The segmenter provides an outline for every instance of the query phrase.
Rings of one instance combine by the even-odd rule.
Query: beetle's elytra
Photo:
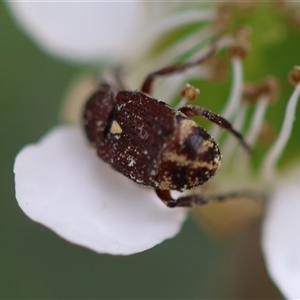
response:
[[[216,143],[206,130],[193,121],[190,117],[196,115],[206,118],[231,132],[248,148],[241,135],[232,128],[230,123],[221,117],[201,107],[188,105],[177,110],[172,108],[165,103],[147,96],[150,92],[153,79],[157,76],[178,72],[197,64],[205,58],[204,57],[197,61],[167,67],[151,73],[146,78],[141,91],[127,91],[113,89],[109,84],[102,83],[98,91],[93,94],[86,104],[84,112],[84,126],[88,139],[96,147],[98,156],[113,167],[117,171],[139,184],[154,188],[159,197],[170,207],[181,206],[187,207],[206,203],[209,199],[199,195],[194,195],[173,199],[170,194],[171,190],[183,191],[201,185],[210,179],[219,170],[221,163],[221,156],[220,151]],[[224,195],[214,199],[223,200]]]
[[[86,130],[89,134],[89,138],[96,145],[98,155],[115,169],[140,184],[162,190],[175,190],[182,191],[202,184],[215,174],[221,164],[221,155],[216,144],[206,131],[181,112],[173,109],[163,102],[151,98],[140,92],[132,92],[122,91],[118,93],[114,99],[109,87],[102,87],[101,91],[94,94],[87,104],[85,114]],[[105,120],[103,114],[96,114],[96,110],[103,111],[109,111]],[[104,93],[108,101],[102,101]]]

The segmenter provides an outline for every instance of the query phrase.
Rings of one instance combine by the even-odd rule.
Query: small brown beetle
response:
[[[234,130],[229,122],[220,116],[198,106],[187,105],[175,110],[165,103],[149,97],[153,80],[158,76],[179,72],[198,64],[209,56],[212,52],[194,61],[169,66],[150,73],[146,78],[142,87],[141,91],[125,91],[120,81],[117,89],[106,83],[102,83],[99,90],[93,94],[86,104],[83,117],[86,135],[96,148],[98,156],[108,163],[116,170],[141,185],[154,188],[160,199],[169,207],[176,207],[180,206],[189,207],[206,203],[212,200],[220,201],[241,194],[237,193],[207,197],[200,195],[191,195],[173,199],[170,194],[170,190],[184,191],[201,185],[210,179],[221,166],[221,155],[217,144],[207,131],[189,117],[194,116],[201,116],[217,124],[235,135],[246,149],[250,149],[244,140],[241,134]]]

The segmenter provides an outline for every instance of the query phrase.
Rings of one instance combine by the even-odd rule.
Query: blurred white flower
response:
[[[96,156],[94,149],[90,148],[80,128],[61,126],[54,129],[37,144],[25,147],[17,157],[15,165],[16,196],[19,204],[25,213],[35,221],[39,222],[55,231],[57,234],[71,242],[87,247],[99,253],[108,253],[118,255],[127,255],[143,251],[173,236],[179,231],[187,213],[183,210],[172,211],[159,202],[151,189],[142,188],[116,172]]]
[[[124,55],[127,50],[124,46],[128,43],[132,44],[139,31],[144,24],[143,18],[146,18],[146,6],[139,3],[131,2],[116,3],[118,2],[71,2],[67,1],[61,2],[46,2],[42,1],[28,2],[16,2],[10,1],[8,4],[16,19],[24,29],[30,33],[36,43],[44,50],[53,55],[77,62],[94,62],[103,59],[111,60]],[[135,50],[133,46],[131,50]]]
[[[10,1],[6,3],[22,28],[29,33],[36,43],[45,51],[54,56],[78,63],[106,63],[123,61],[138,56],[148,51],[154,41],[158,39],[164,31],[168,31],[174,27],[213,18],[209,10],[204,15],[199,9],[195,11],[189,10],[182,14],[175,13],[182,6],[193,6],[180,3],[163,3],[132,1],[106,1],[84,2],[65,1],[61,2],[53,1]]]
[[[151,189],[142,188],[116,172],[97,158],[94,150],[88,147],[80,127],[61,126],[54,129],[37,144],[25,147],[17,156],[15,166],[16,195],[19,205],[30,218],[45,225],[70,242],[87,247],[100,253],[120,254],[124,255],[136,253],[150,248],[177,233],[188,212],[184,209],[171,209],[164,207]],[[101,2],[93,3],[65,3],[8,2],[9,7],[19,22],[42,48],[53,55],[76,62],[113,61],[136,60],[147,53],[149,47],[171,29],[199,21],[214,20],[217,10],[180,10],[182,5],[189,9],[189,4],[151,3],[132,2],[128,3]],[[300,85],[296,83],[296,88],[289,102],[283,125],[280,134],[263,161],[260,174],[253,179],[245,170],[245,187],[256,189],[263,188],[269,200],[263,225],[262,246],[271,277],[287,298],[300,298],[300,219],[298,215],[300,207],[300,166],[297,162],[289,173],[276,175],[276,164],[281,156],[290,136],[300,90]],[[234,121],[235,127],[242,127],[247,107],[241,103],[243,83],[242,64],[240,57],[233,55],[231,60],[233,69],[233,79],[232,92],[222,115]],[[169,60],[208,37],[212,37],[215,32],[211,27],[207,26],[199,32],[193,32],[180,41],[175,43],[159,57]],[[257,107],[247,136],[250,144],[255,145],[271,94],[262,92],[258,96]],[[234,170],[233,177],[221,174],[216,175],[216,182],[228,182],[226,177],[231,177],[231,185],[237,189],[242,179],[240,170]],[[237,158],[240,163],[239,167],[248,169],[247,161],[239,153]],[[226,152],[236,155],[230,139],[224,146]],[[171,87],[178,86],[183,79],[179,77],[171,80]],[[218,140],[217,129],[212,129],[213,135]],[[209,75],[203,67],[201,77]],[[190,4],[193,9],[196,4]]]

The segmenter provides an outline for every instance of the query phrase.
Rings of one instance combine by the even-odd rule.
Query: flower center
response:
[[[156,46],[153,52],[161,65],[171,59],[180,61],[197,54],[204,45],[215,41],[216,35],[221,37],[216,41],[218,52],[215,56],[196,70],[189,70],[185,76],[177,76],[165,86],[163,99],[172,99],[186,82],[186,78],[192,78],[188,82],[201,88],[201,106],[208,108],[215,112],[220,111],[220,115],[232,122],[234,128],[242,133],[254,150],[253,156],[246,156],[230,135],[226,135],[214,124],[209,131],[212,136],[220,145],[221,152],[224,158],[222,167],[235,173],[250,173],[254,170],[254,176],[268,182],[272,181],[276,175],[277,166],[289,141],[295,144],[292,134],[294,125],[294,120],[300,89],[299,85],[300,71],[298,66],[290,73],[289,77],[295,89],[290,98],[287,93],[288,88],[282,89],[281,99],[289,99],[285,109],[285,104],[282,100],[270,107],[275,101],[278,95],[279,86],[278,81],[285,87],[283,75],[288,71],[281,67],[280,71],[276,70],[276,63],[284,59],[291,66],[298,62],[297,55],[284,55],[287,50],[286,44],[291,40],[295,46],[294,38],[289,36],[291,31],[290,24],[296,24],[292,4],[286,3],[284,9],[275,3],[253,3],[246,5],[241,2],[233,4],[215,6],[207,11],[202,9],[201,13],[188,11],[180,13],[163,24],[163,32],[170,33],[170,28],[177,24],[171,35],[173,42],[163,39]],[[225,106],[220,110],[220,95],[228,87],[221,83],[216,90],[213,82],[224,80],[228,72],[223,63],[225,54],[229,57],[232,71],[232,76],[230,94]],[[195,90],[187,89],[186,94],[181,93],[180,107],[187,101],[199,95]],[[267,78],[255,83],[245,83],[244,77],[249,78]],[[241,28],[233,35],[227,33],[233,31],[237,27]],[[270,14],[265,14],[266,6],[269,6]],[[277,134],[272,132],[272,127],[277,128]],[[239,27],[242,24],[249,24],[249,27]],[[270,141],[271,136],[275,134],[275,139]],[[269,77],[273,72],[276,77]],[[251,47],[249,40],[251,34]],[[286,109],[284,117],[282,112]]]

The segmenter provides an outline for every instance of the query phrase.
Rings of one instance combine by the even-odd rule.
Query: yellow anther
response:
[[[189,84],[187,84],[181,89],[180,94],[180,96],[183,98],[187,99],[188,102],[194,102],[196,100],[200,93],[200,90]]]
[[[293,70],[289,72],[288,76],[289,82],[295,86],[300,82],[300,66],[295,66]]]
[[[255,84],[249,83],[245,84],[243,91],[243,97],[244,101],[251,103],[255,103],[260,97],[264,95],[267,96],[268,100],[269,103],[273,103],[277,100],[279,92],[279,84],[276,78],[274,77],[267,77],[267,78]]]
[[[223,59],[219,56],[213,56],[207,60],[204,64],[204,66],[208,68],[208,75],[210,79],[214,82],[222,82],[228,79],[230,71],[228,62]]]
[[[245,27],[242,27],[235,33],[234,38],[232,44],[228,49],[228,54],[231,59],[235,57],[240,57],[241,59],[245,59],[251,48],[250,44],[248,40],[251,35],[252,31],[250,27],[243,26]]]

